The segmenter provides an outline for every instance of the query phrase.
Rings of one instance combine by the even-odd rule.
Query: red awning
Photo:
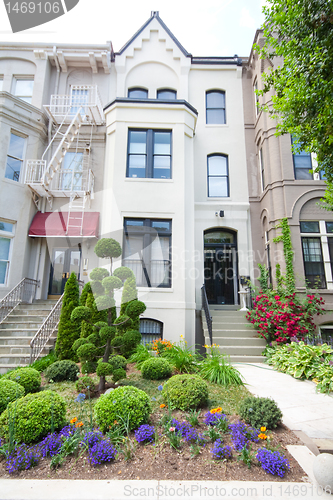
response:
[[[80,233],[81,229],[82,212],[71,212],[68,232],[66,235],[66,227],[68,219],[68,212],[44,212],[46,213],[37,212],[32,221],[28,234],[32,237],[98,237],[99,217],[99,212],[84,212],[83,217],[82,236]]]

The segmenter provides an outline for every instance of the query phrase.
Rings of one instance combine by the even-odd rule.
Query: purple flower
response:
[[[279,475],[280,477],[284,477],[285,473],[291,468],[287,460],[282,454],[277,451],[271,451],[265,448],[262,448],[258,450],[256,457],[259,462],[261,466],[267,473],[271,473],[273,475]]]
[[[159,385],[158,388],[159,391],[162,391],[163,390],[163,386],[161,385]]]
[[[82,403],[85,399],[86,396],[84,395],[86,394],[80,393],[75,400],[77,402]]]
[[[117,454],[117,451],[110,441],[109,439],[103,439],[98,441],[90,448],[88,452],[89,454],[89,458],[91,465],[97,465],[114,460]]]
[[[232,455],[232,451],[230,446],[223,446],[221,439],[217,439],[214,443],[213,449],[211,451],[212,454],[215,459],[226,459],[231,458]]]
[[[33,466],[37,464],[40,457],[40,451],[37,447],[33,447],[29,448],[26,444],[22,444],[13,451],[8,457],[6,461],[6,466],[9,473],[12,473],[21,470],[26,470]]]
[[[155,429],[154,426],[146,425],[142,425],[136,430],[135,431],[135,438],[139,443],[143,443],[148,441],[151,442],[155,433]]]
[[[204,417],[204,422],[207,426],[208,425],[214,426],[218,424],[219,420],[224,419],[222,420],[227,420],[227,416],[225,414],[221,413],[215,413],[207,412]]]

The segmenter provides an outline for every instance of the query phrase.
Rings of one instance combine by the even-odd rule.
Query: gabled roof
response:
[[[151,16],[146,22],[131,38],[120,50],[119,52],[114,53],[114,56],[121,55],[131,44],[143,31],[152,21],[154,19],[156,19],[182,52],[186,57],[192,57],[192,55],[188,52],[185,49],[165,24],[159,16],[159,11],[152,11]]]

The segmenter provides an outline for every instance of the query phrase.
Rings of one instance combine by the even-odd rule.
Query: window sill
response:
[[[10,184],[11,185],[15,185],[21,187],[19,188],[24,188],[25,186],[25,184],[24,184],[19,181],[15,181],[11,179],[9,179],[5,177],[1,180],[3,181]]]
[[[173,183],[174,181],[173,179],[169,179],[147,178],[141,178],[127,177],[126,176],[125,181],[130,182],[148,182],[167,183]]]
[[[148,292],[159,292],[168,293],[172,293],[174,292],[173,288],[155,287],[137,287],[138,291],[147,293]]]
[[[227,124],[207,124],[206,122],[205,126],[209,128],[227,128],[230,126]]]

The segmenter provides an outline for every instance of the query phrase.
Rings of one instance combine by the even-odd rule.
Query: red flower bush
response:
[[[302,302],[297,298],[295,292],[291,295],[281,296],[274,291],[264,293],[262,292],[255,298],[253,310],[248,312],[246,317],[254,326],[260,335],[268,342],[275,341],[279,344],[287,343],[294,339],[303,340],[308,335],[314,333],[315,329],[315,325],[313,321],[313,316],[323,314],[324,310],[323,308],[324,300],[320,297],[308,294]]]

